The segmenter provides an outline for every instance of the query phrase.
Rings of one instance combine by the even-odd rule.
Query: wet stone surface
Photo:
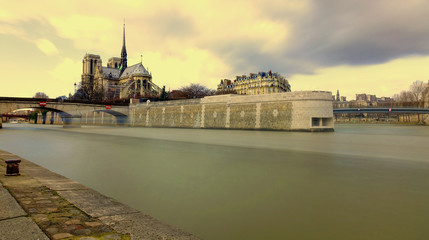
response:
[[[10,188],[11,193],[28,214],[51,239],[61,239],[79,236],[89,236],[96,235],[101,236],[114,233],[114,231],[109,227],[103,224],[98,220],[87,215],[61,197],[54,191],[43,186],[39,187],[29,188]]]

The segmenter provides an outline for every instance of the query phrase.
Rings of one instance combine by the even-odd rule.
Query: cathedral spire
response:
[[[121,74],[127,67],[127,55],[125,41],[125,24],[124,22],[123,29],[123,42],[121,54],[121,66],[120,64],[121,68],[120,67]]]

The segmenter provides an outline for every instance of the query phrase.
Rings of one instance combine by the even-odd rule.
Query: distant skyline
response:
[[[427,83],[429,75],[429,2],[421,0],[400,1],[396,0],[363,1],[351,0],[347,1],[337,0],[312,1],[306,0],[248,1],[121,1],[117,0],[93,1],[2,1],[0,12],[0,43],[2,74],[0,96],[32,97],[36,92],[44,92],[51,98],[74,93],[74,83],[80,83],[83,57],[87,52],[100,55],[105,66],[109,57],[119,57],[122,44],[122,29],[124,18],[126,26],[126,42],[129,66],[138,63],[143,55],[143,65],[152,73],[154,83],[172,90],[194,82],[215,89],[222,78],[234,80],[235,76],[269,70],[280,73],[288,79],[293,91],[306,90],[319,90],[330,91],[335,95],[338,88],[341,95],[352,101],[358,93],[375,94],[379,97],[392,95],[408,88],[416,79]]]

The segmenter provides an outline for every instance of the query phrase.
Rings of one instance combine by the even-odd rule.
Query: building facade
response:
[[[266,94],[284,92],[290,92],[291,88],[288,80],[276,72],[271,72],[271,70],[267,72],[260,72],[257,74],[250,73],[249,77],[245,75],[237,76],[235,80],[223,79],[218,86],[217,91],[229,91],[234,92],[238,94],[245,95],[249,95]]]
[[[111,57],[108,61],[106,67],[102,66],[102,61],[99,55],[90,54],[86,54],[83,59],[83,72],[81,78],[81,86],[88,86],[89,91],[93,93],[98,93],[103,100],[119,98],[131,98],[160,96],[162,89],[152,82],[152,74],[148,72],[141,62],[128,67],[127,62],[127,54],[125,42],[125,26],[124,24],[123,35],[123,43],[120,58],[116,57]]]
[[[379,98],[375,95],[363,93],[361,94],[356,94],[356,98],[355,100],[347,101],[346,97],[344,96],[340,96],[339,91],[338,89],[336,95],[332,95],[333,105],[334,108],[343,108],[368,107],[383,106],[387,106],[391,107],[393,102],[393,99],[389,97],[383,97]]]

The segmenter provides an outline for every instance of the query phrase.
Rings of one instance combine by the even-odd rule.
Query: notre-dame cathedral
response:
[[[111,57],[107,63],[107,67],[102,66],[102,61],[99,55],[90,54],[86,54],[83,59],[83,68],[82,81],[81,85],[86,87],[92,93],[99,93],[97,98],[105,100],[110,99],[148,97],[159,96],[162,90],[152,82],[152,75],[144,67],[141,62],[128,67],[127,62],[127,53],[125,43],[125,25],[124,23],[123,34],[123,44],[120,58],[116,57]]]

